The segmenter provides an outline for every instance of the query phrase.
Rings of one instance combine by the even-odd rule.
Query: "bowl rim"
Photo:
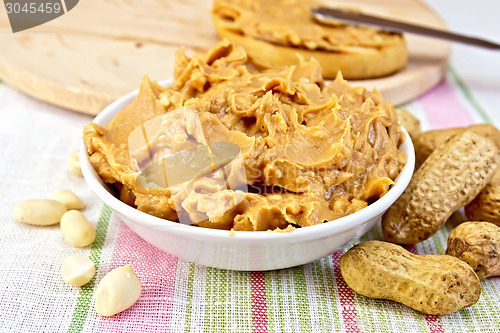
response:
[[[80,143],[80,164],[83,177],[93,192],[108,206],[114,211],[134,221],[139,221],[142,225],[156,229],[168,230],[189,234],[201,240],[212,239],[227,241],[244,240],[255,242],[274,240],[292,241],[300,239],[301,241],[325,237],[332,234],[346,231],[354,228],[358,228],[372,219],[384,213],[397,199],[407,187],[412,177],[415,165],[415,156],[413,143],[406,129],[401,125],[405,138],[399,149],[407,154],[407,162],[396,179],[394,184],[384,196],[366,207],[356,212],[340,218],[322,223],[286,232],[252,231],[233,231],[192,226],[154,216],[138,210],[121,201],[108,191],[103,182],[88,160],[88,150],[83,138]],[[139,88],[114,101],[106,107],[91,121],[101,126],[107,125],[114,117],[120,111],[133,100],[138,93]],[[163,86],[173,83],[171,79],[158,82]]]

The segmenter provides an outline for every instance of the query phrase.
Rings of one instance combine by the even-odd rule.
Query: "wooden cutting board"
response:
[[[79,2],[75,8],[59,18],[29,30],[12,34],[5,10],[0,12],[0,78],[7,83],[36,98],[68,109],[89,114],[96,114],[115,99],[138,87],[142,76],[146,75],[155,80],[163,80],[172,76],[175,52],[182,46],[189,55],[203,52],[219,41],[210,15],[212,1],[157,0],[153,1],[113,0],[87,0]],[[409,64],[403,71],[388,77],[372,80],[352,81],[351,83],[369,88],[376,88],[382,92],[386,101],[398,104],[406,102],[420,95],[434,86],[441,80],[446,70],[450,49],[450,43],[409,35],[407,39],[410,55]],[[359,8],[378,15],[445,29],[445,23],[429,8],[419,0],[382,0],[375,3],[371,0],[324,0],[325,4],[332,6],[339,5]]]

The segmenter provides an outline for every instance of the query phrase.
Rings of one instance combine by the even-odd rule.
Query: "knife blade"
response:
[[[340,21],[356,25],[366,25],[379,28],[390,31],[401,33],[411,33],[429,37],[437,38],[455,42],[463,43],[495,50],[500,50],[500,44],[475,37],[467,36],[455,33],[417,25],[365,14],[357,11],[340,9],[341,8],[313,7],[311,12],[315,20],[322,24],[331,25],[335,21]]]

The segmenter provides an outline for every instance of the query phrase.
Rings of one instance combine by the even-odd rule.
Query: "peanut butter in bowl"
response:
[[[203,57],[187,57],[181,50],[177,54],[173,82],[165,88],[144,76],[136,98],[105,127],[90,122],[83,131],[90,162],[102,180],[114,187],[120,200],[141,211],[161,218],[201,227],[240,231],[290,230],[325,223],[361,210],[386,194],[406,163],[406,154],[397,149],[405,138],[394,107],[384,101],[378,92],[350,86],[339,74],[329,85],[323,80],[321,66],[313,59],[283,68],[262,68],[239,46],[224,39]]]

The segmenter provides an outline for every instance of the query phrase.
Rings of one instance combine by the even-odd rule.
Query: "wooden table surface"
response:
[[[172,76],[175,52],[183,45],[188,54],[200,53],[212,47],[219,39],[211,19],[212,1],[189,1],[173,0],[167,1],[81,0],[76,7],[59,18],[34,28],[12,34],[6,12],[0,12],[0,42],[2,49],[0,56],[0,78],[7,83],[36,98],[61,107],[89,114],[96,114],[115,99],[138,87],[142,76],[147,75],[154,80],[163,80]],[[450,48],[449,43],[416,36],[407,36],[410,57],[408,66],[398,73],[381,79],[357,81],[353,84],[379,89],[388,101],[397,104],[411,100],[434,86],[441,80],[446,69]],[[356,6],[371,13],[442,28],[446,25],[428,6],[417,0],[386,0],[374,2],[369,0],[346,1],[330,0],[324,3],[331,6],[339,5]]]

